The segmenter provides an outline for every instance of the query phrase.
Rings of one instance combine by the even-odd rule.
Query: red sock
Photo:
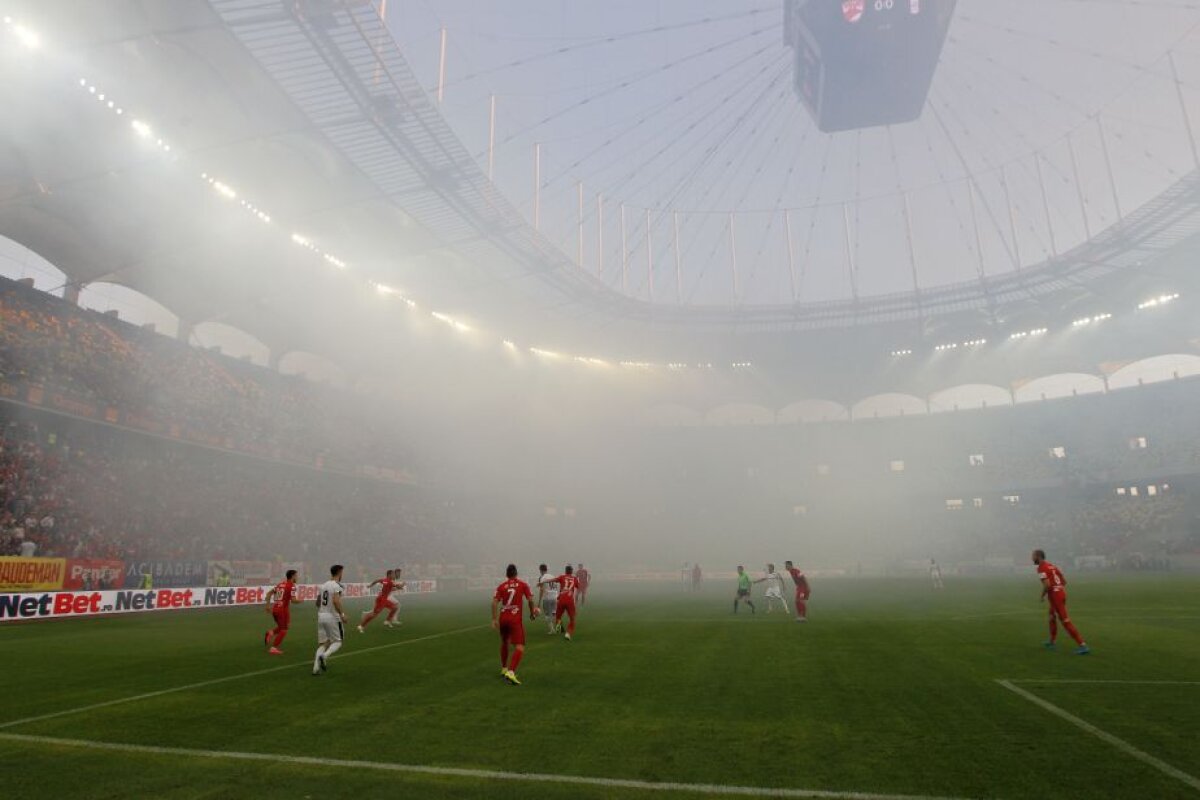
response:
[[[398,611],[398,608],[393,608],[387,616],[386,619],[389,622],[393,621]]]
[[[568,634],[573,635],[575,628],[575,617],[572,613],[569,617],[568,629],[567,630]]]
[[[287,629],[276,629],[272,647],[278,648],[284,640],[288,631]]]
[[[507,641],[501,643],[500,648],[500,657],[502,668],[506,667],[508,660],[508,655],[509,651]]]
[[[1072,622],[1068,619],[1063,619],[1063,625],[1068,633],[1077,644],[1082,646],[1084,644],[1084,640]]]
[[[522,660],[524,651],[523,648],[514,648],[514,649],[509,666],[510,671],[515,672],[517,669],[521,660]]]
[[[796,609],[798,617],[806,617],[806,601],[802,598],[796,598]]]
[[[1050,643],[1055,643],[1058,631],[1057,621],[1054,615],[1051,615],[1049,621],[1049,639]]]

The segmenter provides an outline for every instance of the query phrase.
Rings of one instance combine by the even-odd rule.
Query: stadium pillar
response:
[[[736,240],[735,221],[735,212],[730,212],[729,217],[729,229],[728,227],[732,280],[732,303],[735,305],[740,302],[740,279],[738,266]]]
[[[651,211],[648,207],[646,210],[646,246],[647,268],[648,294],[649,302],[654,303],[654,279],[653,256],[651,235],[652,229]]]
[[[438,106],[442,105],[444,98],[445,79],[447,36],[447,28],[443,25],[440,32],[440,47],[438,73],[437,96]]]
[[[597,277],[602,280],[603,278],[603,231],[604,227],[603,218],[603,197],[602,193],[597,193],[596,197],[597,219]]]
[[[684,303],[683,297],[680,244],[679,233],[679,212],[675,211],[673,214],[673,246],[675,262],[676,293],[678,304]]]
[[[1086,199],[1082,185],[1075,149],[1072,137],[1068,134],[1066,141],[1072,169],[1072,173],[1078,200],[1086,238],[1088,240],[1092,239],[1092,234]]]
[[[1050,249],[1052,258],[1057,259],[1058,255],[1054,229],[1042,167],[1040,154],[1035,152],[1033,157],[1040,189],[1044,213],[1046,220]]]
[[[541,179],[541,147],[540,143],[535,143],[534,148],[534,190],[533,213],[533,226],[536,231],[540,230],[540,201]]]
[[[797,290],[793,239],[790,214],[790,209],[784,209],[784,229],[791,293],[791,299],[794,304],[798,299]]]
[[[488,151],[488,181],[494,181],[494,175],[495,126],[496,110],[496,97],[493,92],[490,97],[489,118]]]
[[[1000,172],[1000,177],[1008,213],[1010,233],[1012,241],[1012,253],[1014,268],[1019,275],[1021,269],[1020,248],[1016,220],[1016,212],[1012,202],[1006,166],[1001,165]]]
[[[79,282],[70,281],[64,284],[62,296],[64,300],[73,305],[78,306],[81,292],[86,284]]]
[[[621,288],[623,293],[627,293],[628,283],[628,257],[626,217],[625,205],[623,202],[620,206],[620,222],[621,244],[621,266],[622,270],[621,277]]]
[[[176,336],[177,340],[186,344],[190,342],[191,335],[195,327],[193,322],[180,318]]]
[[[1123,221],[1123,216],[1119,192],[1117,186],[1110,156],[1104,128],[1100,114],[1098,112],[1095,119],[1103,156],[1105,163],[1117,219],[1118,223]]]
[[[1200,170],[1200,152],[1197,148],[1196,140],[1190,116],[1183,93],[1173,52],[1168,52],[1167,56],[1175,86],[1177,98],[1181,111],[1194,165]]]

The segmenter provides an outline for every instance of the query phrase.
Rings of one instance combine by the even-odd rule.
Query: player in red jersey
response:
[[[1066,584],[1065,577],[1059,568],[1047,560],[1043,549],[1035,549],[1032,553],[1032,561],[1036,566],[1043,588],[1041,599],[1049,602],[1049,639],[1044,646],[1048,649],[1055,649],[1059,620],[1078,646],[1074,652],[1079,655],[1086,655],[1090,653],[1090,649],[1068,616],[1066,605],[1067,596],[1065,588]]]
[[[564,569],[564,573],[555,579],[559,586],[559,592],[555,614],[555,630],[561,630],[561,620],[565,613],[569,618],[568,625],[564,637],[567,641],[571,640],[575,629],[576,615],[576,598],[580,591],[582,584],[580,577],[575,574],[572,566],[568,564]]]
[[[290,623],[290,604],[302,602],[295,595],[296,584],[295,577],[297,573],[296,569],[291,569],[286,572],[284,581],[276,585],[267,593],[266,600],[268,613],[274,618],[275,628],[264,633],[264,645],[270,645],[268,652],[271,655],[283,655],[279,647],[287,634]]]
[[[581,562],[576,566],[576,575],[579,583],[578,590],[578,601],[580,605],[585,603],[586,596],[590,583],[590,573]]]
[[[515,673],[522,659],[525,648],[525,631],[523,626],[522,607],[527,601],[531,620],[536,619],[538,612],[529,585],[517,577],[517,567],[510,563],[506,569],[506,580],[497,587],[492,600],[492,627],[499,632],[501,639],[500,653],[501,663],[501,675],[510,683],[518,686],[521,682]],[[513,649],[510,661],[509,649],[511,644]]]
[[[400,570],[393,570],[389,569],[383,578],[371,582],[368,586],[368,590],[376,585],[380,585],[380,591],[375,600],[373,610],[369,612],[364,611],[357,629],[359,633],[365,633],[365,626],[386,609],[390,610],[383,624],[389,628],[393,626],[393,620],[399,608],[398,600],[391,598],[392,591],[402,591],[405,586],[405,582],[396,580],[399,576]]]
[[[797,622],[807,622],[806,610],[811,591],[807,578],[802,571],[794,566],[792,561],[788,560],[785,564],[785,569],[791,576],[795,585],[795,610]]]

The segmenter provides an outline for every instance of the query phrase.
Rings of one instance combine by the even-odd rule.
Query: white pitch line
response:
[[[0,723],[0,730],[22,725],[153,698],[166,695],[296,668],[309,666],[308,662],[287,664],[194,683],[97,703],[66,710]],[[418,643],[466,632],[479,630],[489,626],[479,625],[444,632],[338,654],[334,660],[336,662],[355,655]]]
[[[996,679],[997,683],[1003,687],[1090,734],[1112,745],[1128,755],[1147,764],[1195,789],[1200,791],[1200,778],[1193,776],[1109,733],[1024,689],[1017,686],[1010,680]]]
[[[1200,686],[1200,681],[1164,680],[1135,680],[1113,679],[1007,679],[1010,683],[1017,684],[1104,684],[1123,685],[1162,685],[1185,686]]]
[[[694,794],[792,798],[823,798],[829,800],[961,800],[965,799],[920,795],[905,795],[864,792],[652,781],[560,774],[514,772],[494,770],[430,766],[264,753],[212,750],[118,743],[0,732],[0,740],[153,755],[184,756],[324,767],[339,767],[446,777],[560,784],[665,792],[685,792]]]

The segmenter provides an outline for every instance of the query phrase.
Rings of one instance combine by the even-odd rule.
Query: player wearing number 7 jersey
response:
[[[1035,549],[1032,554],[1032,561],[1037,567],[1037,572],[1043,585],[1042,599],[1049,602],[1049,640],[1045,643],[1046,649],[1054,649],[1058,629],[1057,622],[1061,620],[1063,626],[1078,645],[1075,654],[1086,655],[1090,653],[1090,649],[1068,616],[1066,605],[1067,596],[1065,588],[1066,584],[1065,577],[1059,568],[1047,560],[1043,549]]]
[[[500,650],[501,674],[509,683],[516,685],[522,683],[515,674],[525,651],[525,635],[522,612],[527,602],[531,621],[538,614],[529,585],[518,578],[517,566],[509,564],[506,569],[506,580],[497,587],[492,600],[492,627],[499,632],[501,640]],[[513,651],[510,660],[510,645]]]

